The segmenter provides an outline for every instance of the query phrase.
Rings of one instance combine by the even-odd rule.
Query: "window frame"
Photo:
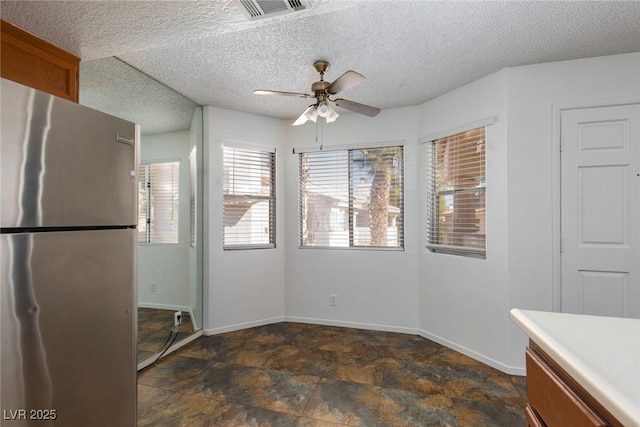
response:
[[[182,161],[178,158],[167,158],[165,159],[152,159],[140,161],[138,167],[138,197],[140,197],[141,183],[146,189],[144,196],[147,208],[145,212],[145,221],[147,226],[144,232],[144,240],[141,240],[140,221],[141,213],[138,205],[138,212],[137,243],[141,245],[180,245],[180,199],[182,195],[180,194]],[[151,224],[154,219],[151,214],[151,204],[152,199],[151,194],[151,168],[155,165],[164,165],[166,164],[173,164],[177,167],[176,172],[176,182],[174,186],[178,198],[175,202],[174,211],[177,216],[175,234],[175,241],[165,242],[158,242],[153,239],[154,233],[151,228]],[[144,168],[144,175],[141,174],[141,168]],[[156,209],[154,205],[153,209]]]
[[[189,237],[190,247],[195,248],[197,244],[198,234],[197,220],[198,215],[197,180],[197,147],[193,145],[189,157],[189,212],[190,224]]]
[[[426,146],[427,210],[426,231],[426,247],[430,252],[486,259],[487,249],[487,232],[485,223],[484,243],[482,248],[476,248],[467,246],[447,245],[434,242],[433,237],[440,234],[432,229],[439,227],[440,215],[436,211],[439,207],[440,195],[447,195],[483,192],[483,197],[486,217],[487,195],[487,143],[489,132],[489,126],[495,122],[495,117],[489,117],[484,119],[422,138],[421,142]],[[436,144],[439,140],[449,138],[468,131],[476,130],[484,127],[483,141],[484,145],[484,181],[481,187],[458,189],[437,190],[437,176],[438,170],[434,163]]]
[[[405,212],[405,151],[406,141],[387,141],[383,142],[328,146],[321,148],[315,147],[294,149],[293,153],[298,155],[298,231],[297,236],[299,249],[349,250],[397,251],[404,251],[406,243],[404,230],[405,226],[404,216]],[[401,192],[399,202],[400,206],[398,232],[400,242],[399,246],[382,246],[360,245],[354,244],[355,229],[354,224],[354,204],[353,181],[355,177],[352,173],[352,155],[354,151],[378,149],[381,148],[400,148],[399,166],[400,170],[400,186]],[[302,182],[301,178],[302,172],[301,155],[317,152],[334,152],[341,151],[346,152],[347,158],[347,172],[348,202],[349,206],[345,223],[348,233],[348,246],[304,245],[303,218]]]
[[[228,141],[222,142],[222,169],[225,170],[225,149],[241,150],[254,152],[269,156],[271,165],[270,172],[269,196],[245,193],[239,194],[226,194],[224,186],[224,178],[223,176],[222,201],[223,205],[222,210],[222,219],[223,223],[222,236],[222,245],[224,251],[248,250],[263,249],[274,249],[277,247],[276,224],[276,208],[277,204],[276,195],[276,175],[277,161],[276,148],[272,147]],[[269,202],[269,228],[268,232],[269,238],[269,243],[235,244],[230,244],[225,242],[225,227],[224,223],[225,213],[225,201],[231,199],[241,200],[242,198],[259,199]]]

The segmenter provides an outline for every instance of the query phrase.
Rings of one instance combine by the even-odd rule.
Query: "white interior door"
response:
[[[562,269],[562,312],[640,318],[640,104],[627,105],[566,110],[561,113],[561,207]]]

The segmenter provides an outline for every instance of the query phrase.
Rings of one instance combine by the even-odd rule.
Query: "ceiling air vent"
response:
[[[242,7],[241,8],[248,18],[254,20],[281,14],[303,10],[307,8],[307,2],[304,0],[237,0]]]

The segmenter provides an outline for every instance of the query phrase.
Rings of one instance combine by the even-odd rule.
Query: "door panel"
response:
[[[594,315],[615,316],[619,317],[621,313],[625,314],[625,302],[628,291],[629,277],[629,273],[613,272],[591,271],[580,271],[578,281],[578,312],[582,313],[586,313]]]
[[[578,168],[578,196],[577,201],[578,205],[579,243],[582,247],[601,245],[625,245],[628,239],[627,220],[626,215],[628,211],[628,197],[629,193],[627,180],[628,174],[628,166],[590,166]]]
[[[640,317],[640,196],[640,105],[630,105],[566,110],[561,113],[561,138],[562,142],[561,167],[562,299],[562,312],[627,317]]]
[[[107,231],[90,231],[8,234],[1,234],[1,297],[2,311],[1,334],[1,380],[3,409],[55,409],[57,419],[51,425],[70,427],[99,426],[134,426],[136,405],[136,307],[134,282],[135,268],[135,230],[111,230]],[[7,426],[33,425],[26,421],[6,421]]]

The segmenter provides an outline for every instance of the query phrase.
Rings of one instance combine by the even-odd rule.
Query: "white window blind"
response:
[[[427,246],[431,251],[485,257],[485,214],[486,175],[485,170],[486,158],[485,127],[479,127],[431,141],[427,146],[428,196]]]
[[[347,248],[351,247],[404,248],[403,223],[403,146],[384,147],[307,152],[299,153],[299,243],[301,247],[316,247]]]
[[[155,163],[143,164],[139,165],[139,193],[138,238],[139,243],[159,243],[178,244],[179,219],[178,215],[179,205],[179,162]]]
[[[224,249],[238,249],[271,248],[275,247],[275,152],[241,148],[224,145],[223,150],[223,232],[223,243]]]

